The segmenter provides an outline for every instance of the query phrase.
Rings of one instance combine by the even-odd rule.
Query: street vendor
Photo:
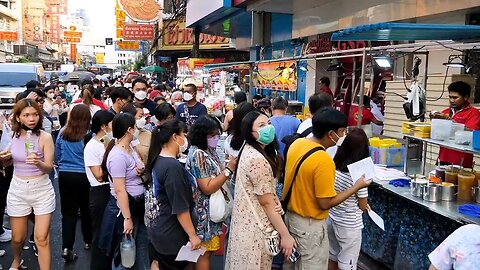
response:
[[[480,130],[480,113],[477,109],[470,105],[469,101],[471,90],[471,86],[463,81],[452,82],[448,87],[450,107],[440,112],[432,112],[431,117],[438,119],[447,119],[457,123],[464,124],[466,129],[473,130]],[[471,167],[473,162],[473,155],[441,147],[440,148],[439,157],[440,165],[450,165],[448,164],[462,165],[465,167]],[[461,163],[463,158],[463,165]]]

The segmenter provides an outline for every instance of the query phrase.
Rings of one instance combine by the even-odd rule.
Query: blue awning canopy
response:
[[[386,41],[431,40],[465,40],[480,39],[480,25],[462,25],[440,24],[428,24],[406,23],[378,23],[376,24],[364,25],[346,29],[336,32],[332,34],[332,41]]]

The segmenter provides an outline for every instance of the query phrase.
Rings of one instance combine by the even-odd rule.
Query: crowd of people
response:
[[[0,241],[12,241],[13,262],[10,269],[20,269],[23,263],[22,252],[27,238],[28,223],[32,221],[34,228],[31,240],[37,253],[39,269],[51,269],[50,228],[56,200],[60,200],[62,220],[62,256],[68,264],[78,259],[74,249],[76,225],[80,215],[83,247],[92,250],[91,269],[112,269],[121,265],[119,245],[125,235],[132,235],[135,240],[136,257],[134,269],[210,269],[213,253],[225,247],[224,269],[356,269],[361,246],[362,212],[369,209],[367,188],[372,179],[352,179],[346,167],[369,156],[368,135],[360,128],[348,127],[347,116],[333,108],[333,99],[330,93],[313,94],[308,101],[311,117],[302,122],[287,113],[288,101],[281,97],[270,99],[257,96],[249,103],[245,92],[234,92],[236,108],[226,114],[223,123],[208,114],[205,106],[197,100],[197,86],[186,84],[181,91],[171,91],[163,85],[152,87],[148,81],[140,77],[131,82],[131,88],[120,86],[117,82],[81,81],[79,90],[66,89],[62,82],[42,88],[38,82],[28,82],[26,91],[18,95],[12,113],[2,119],[3,137],[10,142],[0,153],[4,174],[0,174],[1,206],[5,207],[10,218],[11,231],[1,228]],[[204,249],[205,253],[194,263],[175,260],[180,248],[188,243],[191,250]],[[226,160],[221,159],[217,149],[223,132],[228,134],[223,147]],[[56,198],[53,186],[57,178],[60,198]],[[224,207],[221,218],[212,212]]]

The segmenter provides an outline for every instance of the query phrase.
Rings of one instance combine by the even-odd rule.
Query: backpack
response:
[[[282,141],[285,145],[284,151],[283,155],[285,161],[286,160],[288,150],[291,145],[296,140],[300,138],[304,138],[306,137],[312,132],[313,128],[314,127],[310,127],[301,133],[295,133],[292,135],[288,135],[282,138],[281,143]],[[286,163],[284,161],[284,165],[283,163],[284,167]]]

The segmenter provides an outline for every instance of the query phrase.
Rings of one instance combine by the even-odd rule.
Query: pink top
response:
[[[11,143],[11,149],[10,149],[13,161],[14,169],[14,175],[21,177],[27,177],[43,175],[44,173],[37,166],[30,164],[26,164],[26,159],[27,155],[25,145],[26,136],[19,137],[13,136]],[[40,137],[32,133],[32,138],[36,141],[35,145],[35,149],[40,160],[44,161],[44,155],[43,151],[41,151],[39,147],[39,143]]]

